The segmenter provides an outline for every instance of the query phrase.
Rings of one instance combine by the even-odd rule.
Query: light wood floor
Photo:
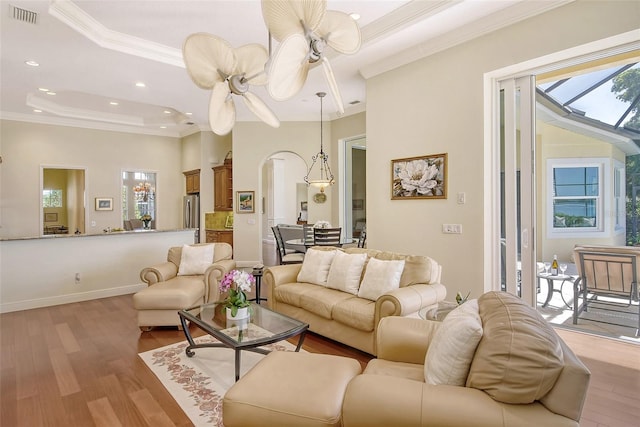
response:
[[[51,426],[191,426],[190,421],[153,374],[138,357],[138,353],[184,340],[184,333],[170,327],[141,334],[136,325],[136,315],[130,295],[4,314],[0,315],[0,395],[1,399],[0,426],[14,427]],[[591,370],[592,377],[581,425],[588,427],[615,427],[638,426],[640,417],[640,346],[564,330],[557,331]],[[364,367],[371,357],[366,354],[310,333],[303,347],[310,352],[334,354],[356,358]],[[193,328],[194,335],[200,334]]]

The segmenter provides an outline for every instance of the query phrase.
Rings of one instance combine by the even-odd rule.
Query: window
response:
[[[614,164],[614,198],[615,220],[615,230],[620,232],[625,230],[626,225],[625,186],[625,166],[621,163],[616,161]]]
[[[58,189],[43,189],[43,208],[62,208],[63,204],[62,190]]]
[[[547,167],[548,191],[548,223],[549,237],[562,238],[568,233],[573,237],[577,237],[581,232],[586,237],[590,236],[595,237],[593,233],[609,233],[617,220],[614,216],[614,211],[617,217],[617,204],[623,200],[624,191],[618,196],[620,200],[615,198],[613,189],[614,182],[621,177],[612,172],[613,168],[610,159],[598,158],[567,158],[565,159],[548,159]],[[620,208],[624,217],[624,204]],[[607,219],[605,212],[612,212]]]

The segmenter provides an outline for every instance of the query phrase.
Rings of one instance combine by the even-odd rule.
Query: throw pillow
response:
[[[554,385],[564,366],[563,353],[559,338],[551,326],[536,310],[525,303],[519,298],[505,292],[492,292],[484,293],[478,300],[479,310],[483,326],[483,334],[473,359],[465,386],[483,390],[496,401],[512,404],[528,404],[545,396]]]
[[[376,301],[382,295],[394,289],[399,288],[400,279],[404,268],[405,260],[380,260],[372,257],[368,262],[365,270],[365,274],[358,292],[358,297]]]
[[[343,291],[355,295],[359,294],[358,293],[363,267],[367,259],[367,253],[357,254],[348,254],[338,250],[331,264],[327,280],[327,287]]]
[[[466,381],[476,348],[482,337],[483,330],[477,300],[469,300],[451,311],[445,318],[433,337],[428,349],[425,362],[425,381],[429,384],[441,384],[459,386],[464,386]]]
[[[183,245],[181,253],[181,258],[177,275],[197,275],[204,274],[205,270],[212,264],[214,256],[214,246],[212,243],[207,245],[198,245],[194,246],[188,245]]]
[[[301,282],[314,284],[322,286],[326,286],[330,267],[337,250],[321,250],[309,248],[305,254],[302,266],[297,277],[297,282]]]

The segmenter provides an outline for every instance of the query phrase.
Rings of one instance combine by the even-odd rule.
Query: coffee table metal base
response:
[[[189,343],[185,350],[185,354],[189,357],[193,357],[196,353],[192,349],[205,348],[234,348],[222,342],[216,343],[210,343],[196,344],[190,332],[188,323],[186,318],[180,315],[180,319],[186,338]],[[280,341],[280,339],[274,339],[273,341],[267,342],[261,342],[254,347],[250,346],[235,348],[235,381],[237,382],[240,376],[241,356],[241,350],[249,351],[261,354],[267,354],[271,351],[259,347],[261,347],[269,343]],[[305,328],[299,335],[299,340],[297,345],[295,351],[299,352],[302,346],[307,332]]]

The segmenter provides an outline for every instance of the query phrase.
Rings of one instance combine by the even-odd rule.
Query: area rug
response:
[[[195,349],[194,357],[186,357],[185,350],[189,342],[186,341],[138,354],[166,388],[195,426],[223,426],[222,419],[222,400],[226,392],[235,382],[234,351],[227,348],[205,348]],[[241,354],[241,364],[240,375],[242,376],[260,360],[265,357],[264,355],[244,350]],[[295,351],[295,346],[285,341],[264,346],[263,348],[273,351]],[[212,336],[203,336],[195,339],[196,343],[218,342]]]

